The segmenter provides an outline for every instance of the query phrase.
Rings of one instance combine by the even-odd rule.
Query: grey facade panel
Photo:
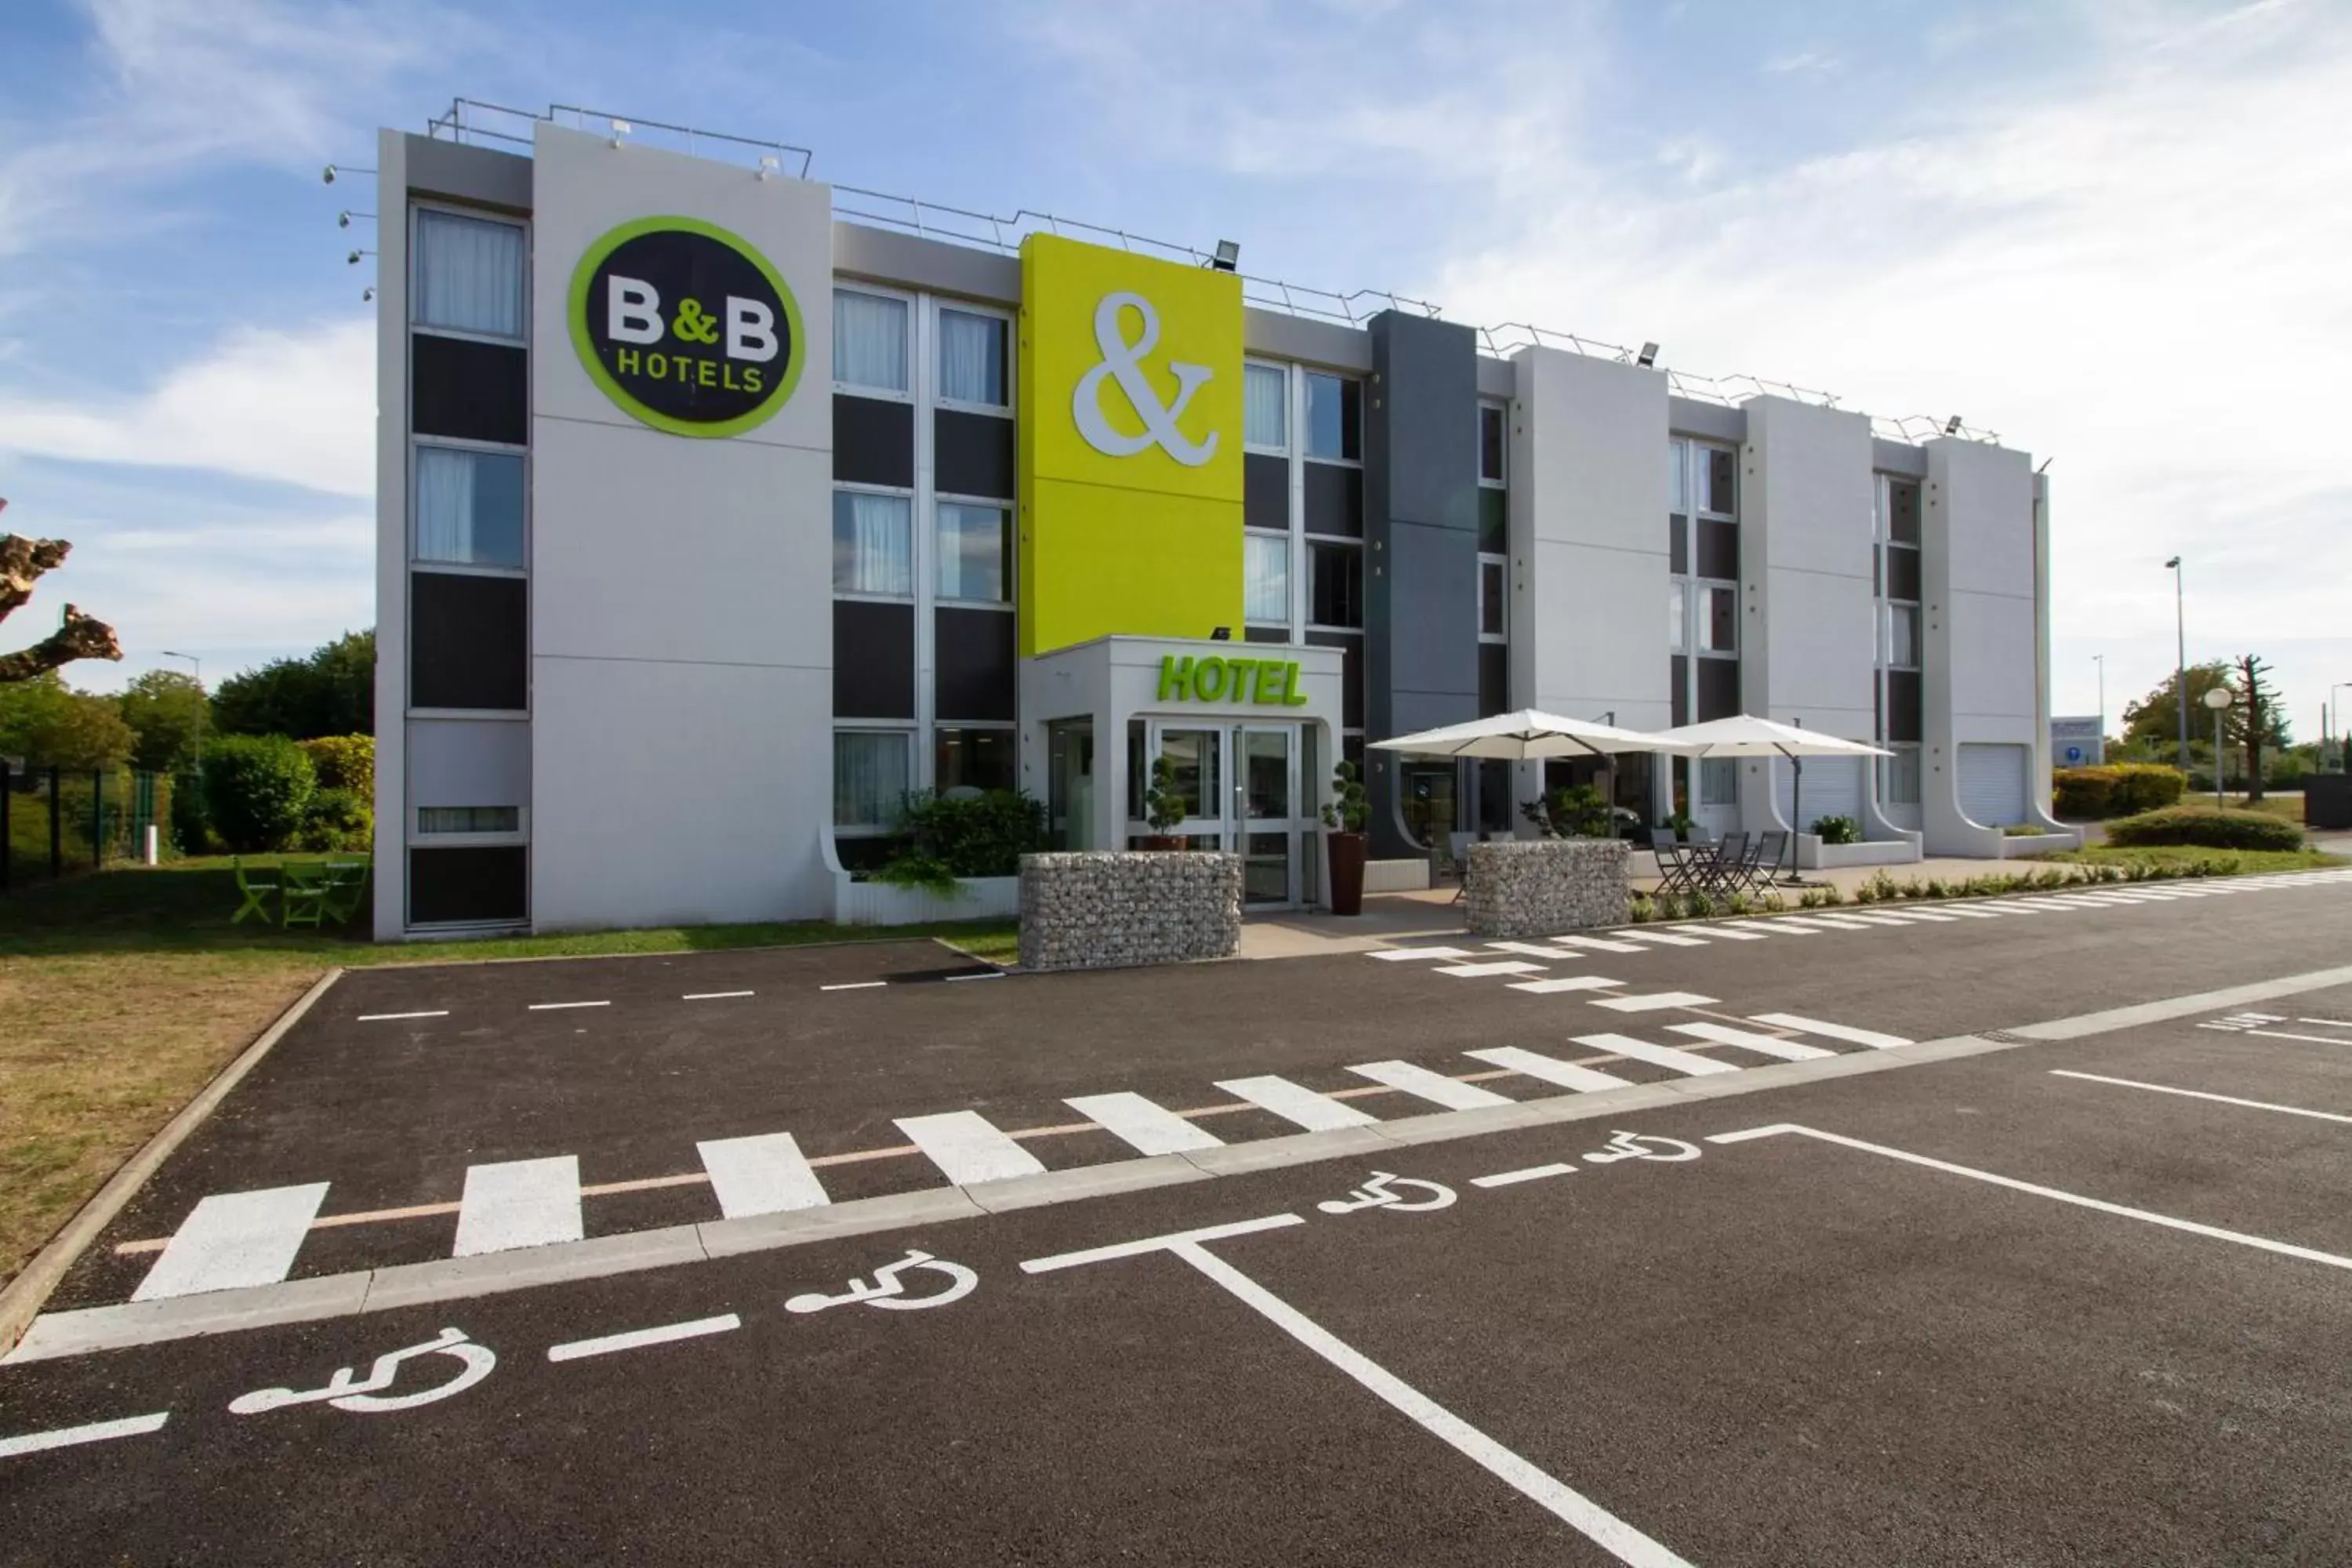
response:
[[[1872,443],[1873,466],[1877,470],[1923,479],[1927,476],[1927,459],[1925,448],[1874,437]]]
[[[1244,458],[1245,525],[1287,532],[1289,526],[1289,463],[1286,458],[1261,453],[1247,453]]]
[[[410,134],[404,138],[407,187],[412,194],[465,204],[499,208],[519,215],[528,214],[532,207],[533,163],[528,156]]]
[[[914,486],[914,435],[912,405],[899,402],[835,394],[834,399],[833,478],[837,481],[909,489]]]
[[[1360,374],[1372,370],[1371,341],[1368,332],[1339,324],[1251,308],[1244,310],[1244,352],[1274,359],[1296,361]]]
[[[1747,419],[1744,410],[1669,395],[1668,419],[1673,432],[1709,439],[1737,444],[1746,441]]]
[[[1477,610],[1478,576],[1477,367],[1475,333],[1462,326],[1391,310],[1374,318],[1370,331],[1374,362],[1366,416],[1364,507],[1368,553],[1365,726],[1374,739],[1472,720],[1479,715],[1481,689]],[[1396,772],[1382,769],[1371,779],[1373,854],[1388,857],[1413,854],[1392,795]]]
[[[1304,465],[1304,529],[1310,535],[1352,538],[1365,537],[1365,470],[1349,467],[1310,461]]]
[[[934,414],[934,480],[939,494],[1012,500],[1014,495],[1014,424],[1007,418],[941,408]]]
[[[528,724],[520,721],[414,720],[407,723],[408,804],[413,807],[529,806],[530,735]]]
[[[1022,266],[1016,257],[880,228],[836,221],[833,227],[834,270],[903,289],[919,289],[1010,307],[1019,304]],[[858,199],[843,192],[844,200]]]
[[[1517,370],[1508,361],[1480,355],[1476,362],[1477,391],[1484,398],[1507,400],[1517,395]]]

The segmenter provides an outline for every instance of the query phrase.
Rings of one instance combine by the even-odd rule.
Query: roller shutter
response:
[[[1813,822],[1825,816],[1845,816],[1863,825],[1864,759],[1843,757],[1811,757],[1803,762],[1801,819],[1798,821],[1793,765],[1787,760],[1776,759],[1772,763],[1776,796],[1781,816],[1798,831],[1810,832]]]
[[[2018,744],[1963,743],[1958,747],[1958,798],[1964,816],[1981,826],[1997,826],[2021,824],[2026,821],[2027,747]]]

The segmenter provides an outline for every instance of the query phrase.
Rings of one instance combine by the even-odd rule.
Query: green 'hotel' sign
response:
[[[1162,702],[1189,701],[1297,707],[1308,704],[1308,696],[1297,690],[1298,661],[1270,658],[1164,656],[1161,664],[1158,700]]]

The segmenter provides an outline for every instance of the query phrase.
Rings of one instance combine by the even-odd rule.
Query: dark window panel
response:
[[[1887,686],[1886,737],[1891,743],[1920,742],[1923,739],[1921,672],[1891,670],[1886,673]]]
[[[1015,717],[1015,616],[1000,610],[940,608],[935,611],[938,721],[1012,720]]]
[[[1479,493],[1479,549],[1482,552],[1503,553],[1507,552],[1507,491],[1493,489],[1482,489]]]
[[[909,605],[836,600],[834,605],[834,714],[840,719],[912,719],[915,715],[914,607]]]
[[[836,394],[834,400],[834,476],[836,481],[911,489],[914,482],[913,409],[908,404]]]
[[[468,847],[415,847],[408,850],[408,921],[413,925],[465,922],[519,921],[528,919],[528,851],[523,846]]]
[[[1669,541],[1670,574],[1678,576],[1687,575],[1689,568],[1688,532],[1685,518],[1681,514],[1669,514]]]
[[[1310,543],[1307,550],[1309,578],[1308,622],[1324,626],[1359,628],[1363,625],[1362,548],[1355,545]]]
[[[1687,656],[1678,654],[1671,657],[1671,714],[1672,727],[1678,727],[1690,721],[1686,698],[1688,682]]]
[[[1508,711],[1508,649],[1507,644],[1481,644],[1479,651],[1479,715],[1485,717]]]
[[[1309,461],[1305,468],[1305,529],[1306,532],[1360,539],[1363,534],[1362,470]]]
[[[1890,537],[1899,542],[1916,544],[1920,542],[1920,489],[1915,481],[1893,480],[1889,484],[1889,519]]]
[[[868,872],[880,869],[905,842],[901,837],[889,835],[860,836],[842,835],[835,837],[835,849],[844,869],[854,872]]]
[[[1739,665],[1738,660],[1702,658],[1697,661],[1697,721],[1702,722],[1736,716],[1740,711],[1739,690]]]
[[[1244,640],[1251,643],[1286,644],[1289,640],[1289,633],[1286,628],[1260,626],[1250,626],[1244,630]]]
[[[1289,528],[1289,461],[1286,458],[1257,453],[1244,454],[1244,521],[1246,526],[1287,531]]]
[[[1506,410],[1491,406],[1482,406],[1479,411],[1480,460],[1479,477],[1483,479],[1500,481],[1505,478]]]
[[[1359,635],[1324,633],[1307,633],[1307,641],[1309,646],[1338,647],[1343,650],[1343,695],[1342,729],[1360,729],[1364,724],[1363,638]]]
[[[1886,595],[1889,599],[1916,602],[1922,597],[1920,555],[1917,550],[1890,546],[1886,551]]]
[[[415,434],[522,446],[529,440],[528,353],[522,347],[456,339],[419,332],[411,337],[411,426]]]
[[[410,586],[410,706],[422,708],[520,710],[528,707],[528,584],[523,579],[419,571],[412,572]]]
[[[1703,520],[1698,524],[1697,554],[1697,576],[1734,581],[1739,578],[1738,526],[1735,523]]]
[[[1721,513],[1737,515],[1737,458],[1734,452],[1720,448],[1706,448],[1706,466],[1703,479],[1706,488],[1705,509]]]
[[[944,409],[935,412],[935,486],[938,493],[1011,500],[1014,494],[1014,424],[1009,419]]]
[[[1008,729],[958,728],[942,726],[935,731],[934,784],[940,793],[964,787],[986,791],[1012,790],[1017,786],[1017,731]]]

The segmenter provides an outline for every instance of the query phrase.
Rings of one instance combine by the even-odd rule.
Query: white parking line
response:
[[[2339,1045],[2347,1043],[2343,1037],[2326,1037],[2258,1028],[2252,1028],[2242,1031],[2249,1035],[2263,1037],[2285,1039],[2297,1042]]]
[[[1494,961],[1490,962],[1459,963],[1436,967],[1428,973],[1463,978],[1482,977],[1502,974],[1541,973],[1543,965],[1521,961]]]
[[[459,1208],[453,1256],[465,1257],[583,1239],[584,1233],[576,1156],[563,1156],[468,1166]]]
[[[207,1196],[198,1202],[131,1297],[135,1302],[223,1289],[278,1283],[285,1279],[330,1187],[326,1182]]]
[[[1394,949],[1373,952],[1369,955],[1376,959],[1391,962],[1424,959],[1463,959],[1474,956],[1468,950],[1446,946]]]
[[[358,1016],[356,1021],[362,1022],[385,1021],[396,1021],[448,1016],[447,1009],[408,1012]]]
[[[165,1426],[170,1412],[159,1412],[142,1415],[0,1438],[0,1458],[151,1433]]]
[[[697,1146],[724,1217],[731,1219],[826,1205],[830,1199],[791,1134],[782,1132],[700,1142]]]
[[[1559,1163],[1527,1168],[1472,1178],[1469,1184],[1480,1188],[1493,1188],[1577,1173],[1578,1167],[1571,1163]]]
[[[595,1000],[537,1004],[530,1005],[528,1010],[537,1011],[551,1010],[562,1010],[610,1006],[609,1000]]]
[[[1047,1168],[1018,1142],[974,1111],[965,1110],[896,1120],[894,1124],[934,1163],[951,1184],[961,1185],[1040,1173]]]
[[[2351,1125],[2352,1116],[2260,1101],[2224,1095],[2067,1069],[2051,1069],[2052,1076],[2135,1089],[2170,1095]]]
[[[2297,1017],[2294,1021],[2300,1024],[2320,1026],[2352,1030],[2352,1021],[2311,1017]]]
[[[1575,1043],[1596,1050],[1610,1052],[1692,1076],[1735,1073],[1740,1070],[1737,1066],[1670,1047],[1656,1045],[1630,1037],[1610,1033],[1573,1037]]]
[[[1507,989],[1540,995],[1616,987],[1624,983],[1613,979],[1588,974],[1507,983]]]
[[[1717,1043],[1731,1045],[1790,1061],[1817,1058],[1836,1054],[1823,1048],[1717,1023],[1700,1022],[1667,1026],[1672,1031]]]
[[[730,1312],[720,1316],[553,1345],[545,1352],[550,1363],[570,1361],[735,1331],[740,1327],[740,1316]]]
[[[1217,1081],[1215,1087],[1312,1132],[1373,1124],[1378,1120],[1354,1108],[1275,1075]]]
[[[1474,1110],[1507,1106],[1517,1103],[1503,1096],[1402,1060],[1386,1060],[1347,1067],[1348,1071],[1453,1110]]]
[[[1665,992],[1662,993],[1591,999],[1591,1005],[1616,1011],[1631,1013],[1714,1005],[1717,998],[1688,992]]]
[[[1751,1016],[1752,1021],[1883,1049],[1909,1046],[1915,1042],[1903,1037],[1783,1013]]]
[[[1639,953],[1647,951],[1643,943],[1575,935],[1562,935],[1551,939],[1557,942],[1570,946],[1617,953]]]
[[[1674,932],[1628,931],[1625,934],[1629,939],[1655,945],[1694,947],[1707,945],[1704,940],[1694,936]]]
[[[1222,1141],[1190,1120],[1171,1111],[1136,1092],[1120,1092],[1069,1098],[1064,1102],[1146,1155],[1159,1155],[1222,1146]]]
[[[755,994],[751,989],[712,993],[687,994],[680,998],[687,1001],[738,998],[750,997]]]
[[[1560,1087],[1582,1092],[1596,1092],[1631,1087],[1631,1082],[1584,1066],[1562,1061],[1520,1047],[1479,1047],[1465,1051],[1464,1055]]]

